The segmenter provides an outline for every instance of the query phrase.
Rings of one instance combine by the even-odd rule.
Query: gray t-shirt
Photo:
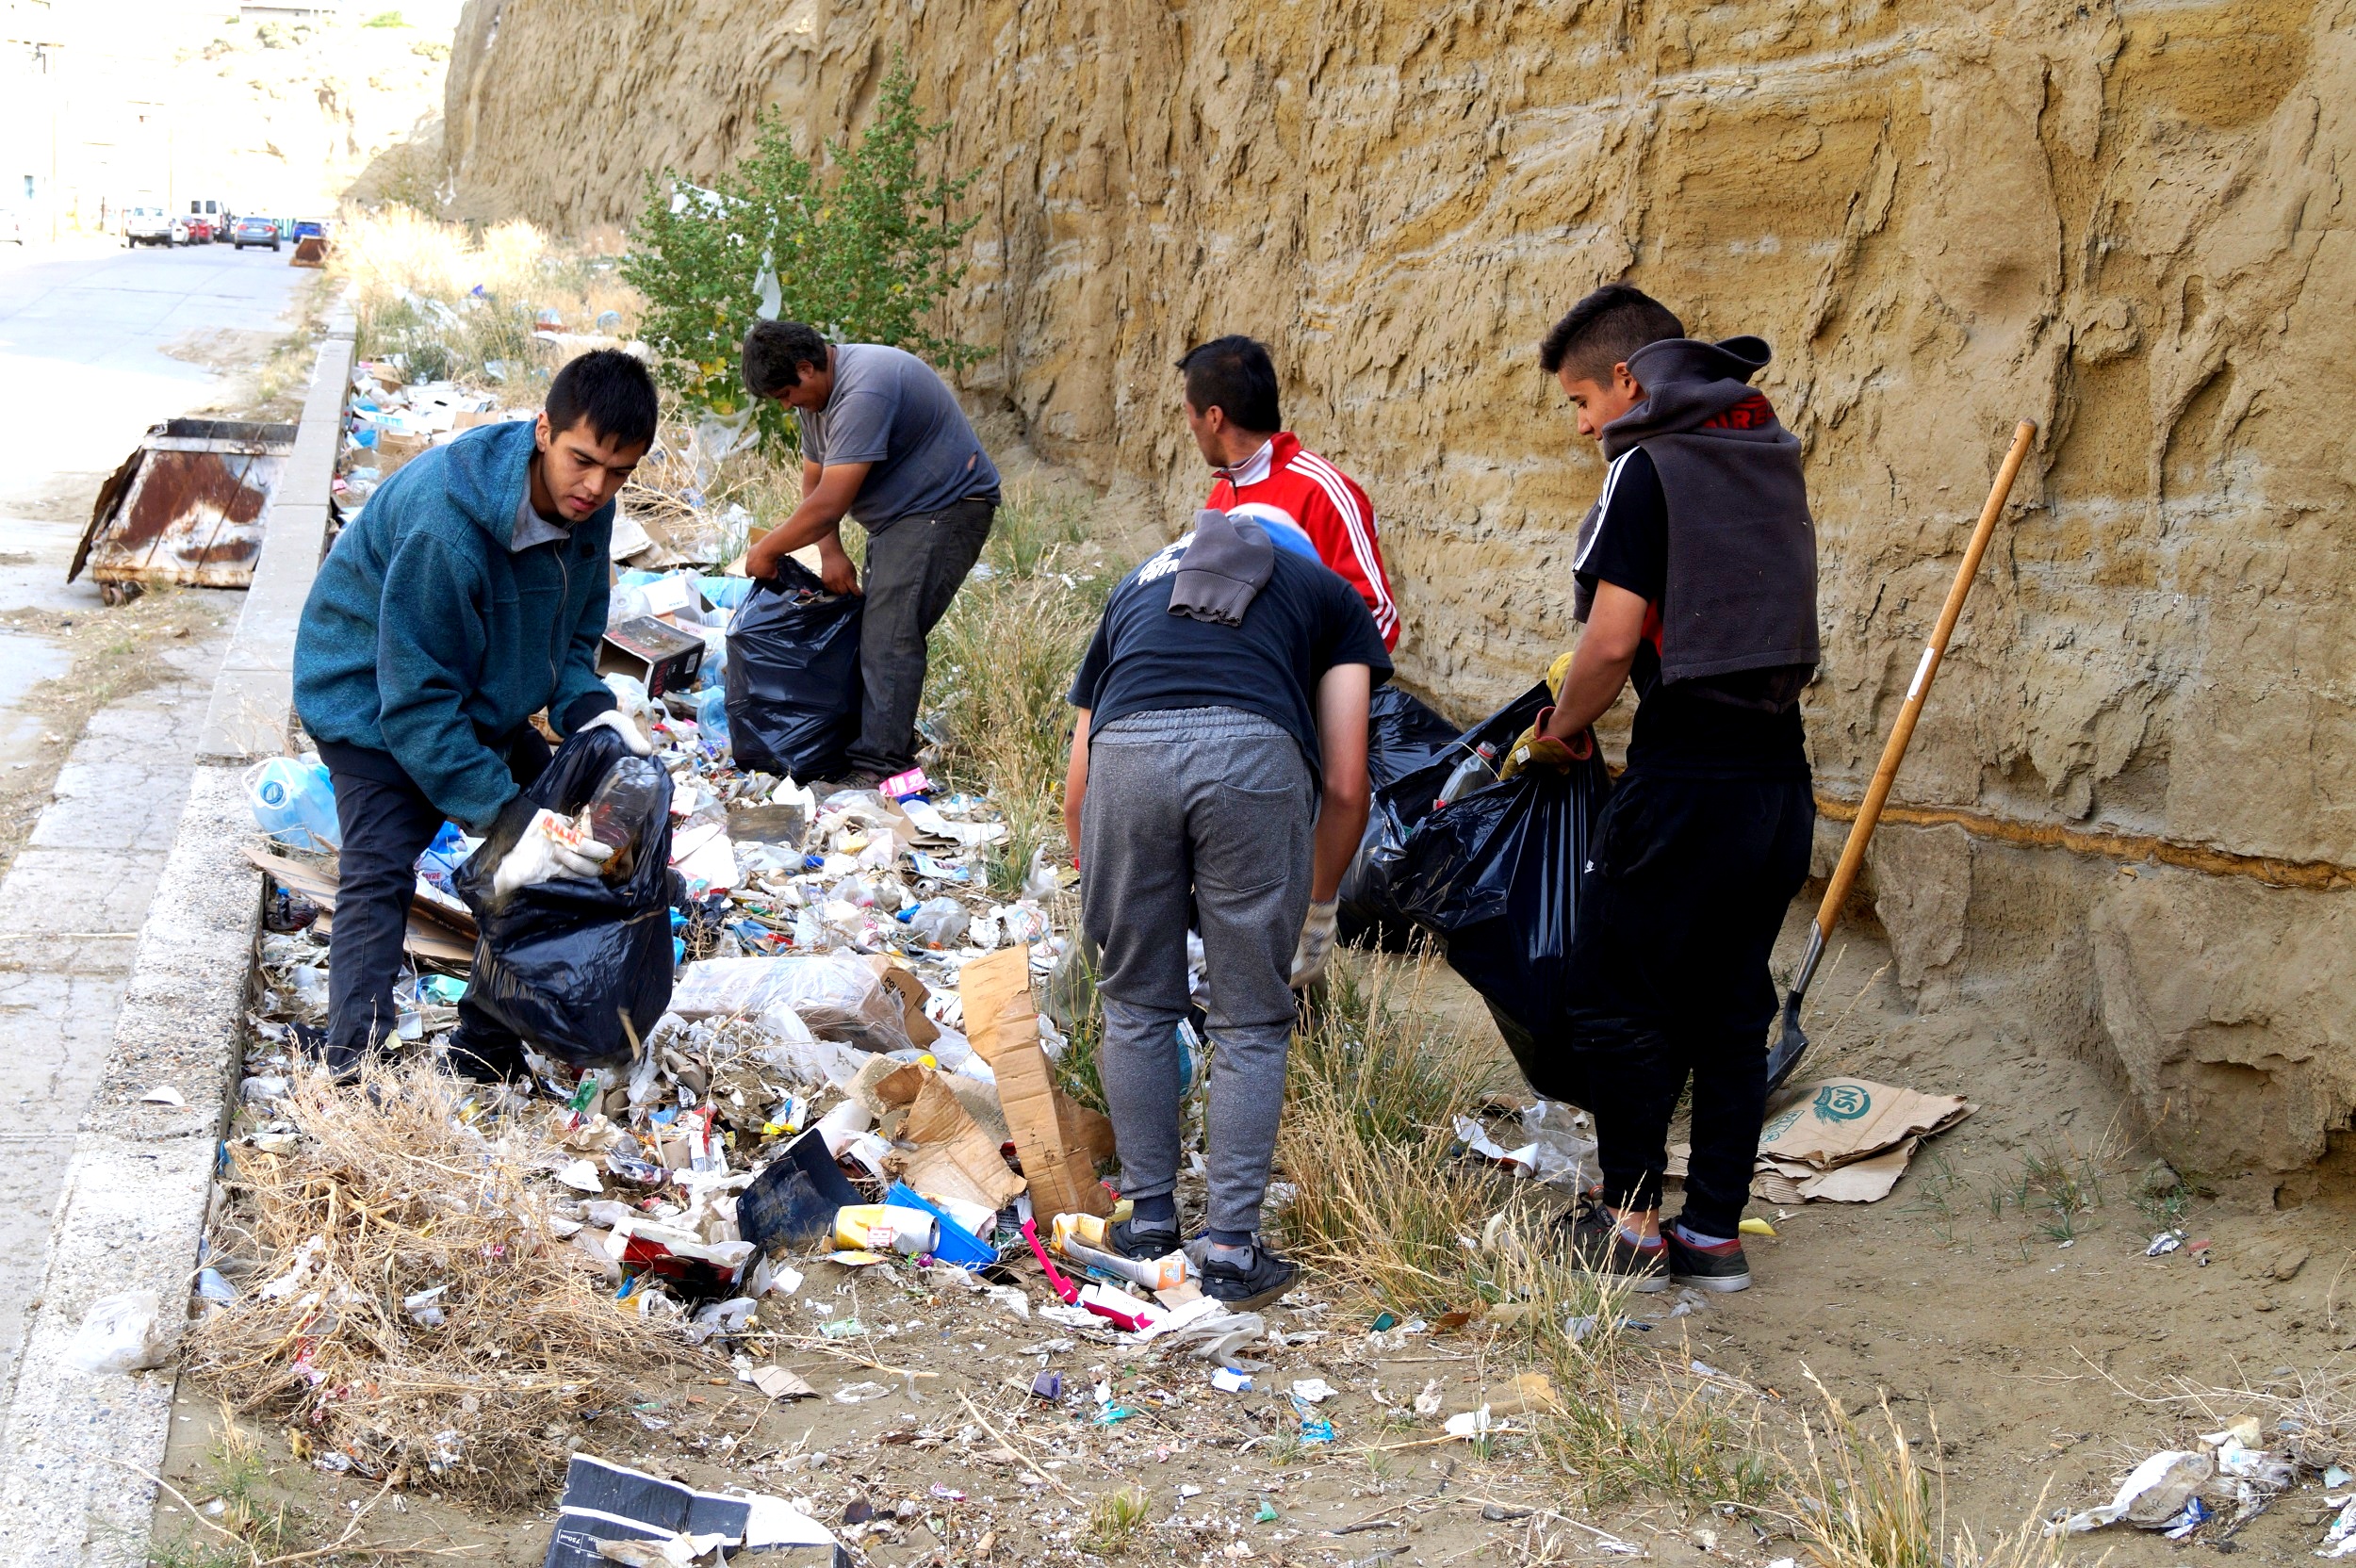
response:
[[[872,463],[849,514],[872,533],[903,517],[936,513],[967,497],[999,498],[999,476],[951,390],[932,368],[907,351],[884,345],[848,344],[836,347],[834,386],[824,411],[798,411],[804,459],[824,465]]]

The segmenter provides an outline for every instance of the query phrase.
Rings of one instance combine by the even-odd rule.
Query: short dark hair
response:
[[[1686,336],[1685,325],[1668,309],[1632,285],[1612,282],[1586,295],[1547,332],[1540,346],[1540,366],[1550,376],[1568,368],[1575,378],[1601,382],[1610,378],[1612,368],[1649,343]]]
[[[828,363],[828,342],[813,326],[793,321],[757,320],[746,333],[742,351],[742,370],[747,387],[759,398],[775,398],[798,384],[804,368],[825,369]]]
[[[1190,349],[1175,365],[1185,373],[1185,398],[1198,414],[1219,406],[1232,424],[1249,433],[1273,433],[1282,427],[1276,371],[1266,346],[1248,336],[1231,334]]]
[[[595,435],[623,448],[650,446],[657,433],[660,413],[655,383],[646,367],[636,357],[620,349],[603,349],[582,354],[567,362],[557,373],[548,391],[545,411],[551,433],[566,432],[585,418]]]

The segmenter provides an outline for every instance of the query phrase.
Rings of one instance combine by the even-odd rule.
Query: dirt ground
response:
[[[606,1412],[573,1433],[583,1449],[711,1487],[736,1485],[795,1498],[878,1565],[1124,1556],[1139,1560],[1257,1559],[1336,1564],[1586,1560],[1631,1547],[1656,1561],[1764,1564],[1795,1552],[1773,1513],[1644,1503],[1593,1515],[1569,1505],[1566,1482],[1510,1435],[1481,1451],[1412,1413],[1414,1396],[1437,1379],[1446,1413],[1486,1405],[1510,1423],[1517,1344],[1481,1320],[1383,1345],[1368,1337],[1373,1305],[1314,1280],[1268,1317],[1284,1343],[1252,1351],[1271,1363],[1248,1394],[1215,1391],[1202,1361],[1129,1351],[1091,1333],[1013,1314],[942,1276],[818,1263],[765,1345],[819,1396],[772,1407],[717,1362],[630,1411]],[[1761,1413],[1760,1439],[1797,1452],[1798,1418],[1821,1409],[1809,1372],[1854,1410],[1882,1396],[1918,1439],[1951,1520],[1987,1541],[2037,1510],[2092,1505],[2142,1456],[2261,1406],[2231,1396],[2170,1400],[2197,1387],[2286,1393],[2343,1374],[2356,1318],[2339,1298],[2356,1233],[2348,1193],[2325,1189],[2286,1209],[2266,1187],[2194,1193],[2180,1218],[2185,1247],[2146,1258],[2160,1198],[2142,1189],[2151,1158],[2115,1088],[2093,1068],[1952,1014],[1912,1016],[1870,935],[1845,937],[1818,990],[1819,1070],[1970,1097],[1977,1113],[1927,1146],[1890,1198],[1873,1205],[1768,1209],[1779,1236],[1749,1243],[1758,1285],[1736,1297],[1652,1296],[1634,1306],[1671,1393],[1709,1373]],[[545,1552],[552,1512],[495,1519],[417,1494],[381,1498],[354,1540],[448,1550],[468,1562],[532,1564]],[[376,1484],[292,1462],[284,1434],[258,1429],[270,1472],[265,1494],[292,1503],[320,1543],[375,1497]],[[209,1500],[219,1411],[202,1387],[182,1386],[159,1543],[191,1534],[185,1504]],[[2294,1491],[2217,1549],[2282,1562],[2307,1556],[2320,1536],[2320,1493]],[[1332,1443],[1306,1442],[1289,1385],[1308,1377],[1328,1381]],[[2188,1549],[2120,1528],[2087,1541],[2121,1564],[2155,1561]],[[1100,1496],[1134,1486],[1146,1495],[1139,1522],[1107,1536]],[[2082,1210],[2064,1221],[2035,1180],[2074,1176]],[[1033,1377],[1060,1370],[1068,1397],[1054,1406],[1030,1395]],[[835,1343],[813,1331],[847,1315],[868,1335]],[[1035,1309],[1049,1299],[1029,1265],[1017,1272]],[[1460,991],[1441,1010],[1469,1016],[1474,999]]]

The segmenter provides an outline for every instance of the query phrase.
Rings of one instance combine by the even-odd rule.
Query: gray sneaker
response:
[[[1285,1294],[1298,1278],[1299,1268],[1261,1242],[1252,1247],[1248,1263],[1240,1265],[1224,1261],[1206,1251],[1202,1269],[1203,1293],[1237,1312],[1249,1311],[1275,1301]]]
[[[1566,1244],[1575,1265],[1608,1281],[1643,1294],[1665,1290],[1671,1282],[1666,1245],[1646,1248],[1628,1242],[1606,1206],[1592,1200],[1582,1200],[1578,1209],[1556,1221],[1558,1238]]]

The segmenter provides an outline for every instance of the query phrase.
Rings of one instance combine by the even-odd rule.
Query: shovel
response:
[[[2024,418],[2019,425],[1967,547],[1935,628],[1922,655],[1813,923],[1782,1011],[1779,1036],[1768,1053],[1767,1088],[1770,1095],[1787,1081],[1808,1044],[1799,1021],[1805,995],[1824,954],[1825,943],[1860,872],[1864,853],[1879,819],[2000,514],[2037,430],[2035,422]]]

